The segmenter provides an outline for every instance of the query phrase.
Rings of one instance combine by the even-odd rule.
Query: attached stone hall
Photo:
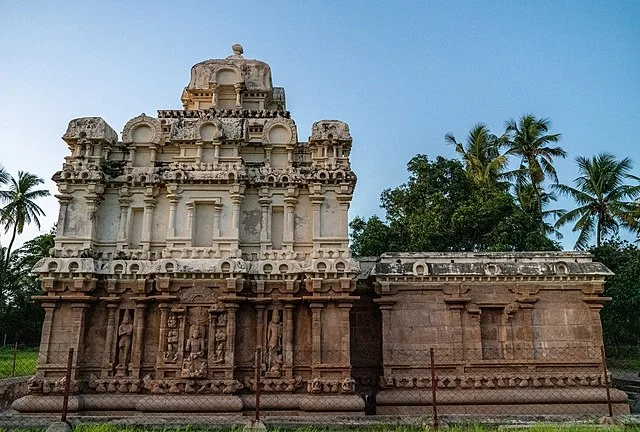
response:
[[[42,281],[45,316],[36,376],[29,382],[30,394],[14,402],[14,409],[25,412],[59,411],[69,348],[73,348],[71,410],[90,413],[201,412],[249,414],[255,409],[255,386],[261,386],[261,408],[271,414],[342,413],[347,415],[426,413],[431,396],[430,349],[434,348],[438,393],[445,412],[467,412],[470,405],[494,406],[497,413],[606,412],[605,378],[600,359],[602,290],[607,269],[582,253],[400,253],[360,259],[352,258],[348,243],[348,210],[357,179],[350,165],[352,138],[346,122],[324,119],[313,124],[308,141],[299,141],[297,127],[286,108],[285,90],[273,85],[269,64],[244,58],[242,46],[234,44],[230,57],[197,63],[181,96],[182,109],[159,110],[156,116],[142,114],[127,121],[120,135],[99,116],[72,119],[63,138],[70,151],[56,175],[60,208],[53,257],[41,260],[34,269]],[[612,390],[616,412],[628,412],[625,394]]]

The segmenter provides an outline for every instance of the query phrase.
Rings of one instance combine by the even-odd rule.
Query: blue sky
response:
[[[443,141],[447,131],[462,139],[475,122],[485,122],[496,134],[502,131],[506,119],[529,113],[552,119],[552,132],[562,133],[561,145],[570,153],[567,160],[556,162],[561,182],[568,183],[577,176],[573,159],[606,151],[635,160],[635,173],[640,175],[640,140],[636,131],[640,124],[640,1],[426,1],[228,2],[206,1],[165,2],[83,1],[19,2],[0,0],[0,128],[2,136],[0,163],[14,175],[23,169],[45,177],[52,194],[56,190],[49,178],[60,166],[68,148],[60,138],[71,118],[100,115],[118,132],[129,119],[143,112],[154,115],[157,109],[180,108],[180,92],[188,81],[190,66],[204,59],[227,57],[234,42],[243,44],[246,58],[257,58],[271,64],[274,85],[286,87],[288,107],[298,125],[299,140],[307,140],[313,122],[324,118],[348,121],[354,140],[351,164],[359,177],[350,216],[379,214],[379,192],[407,181],[406,162],[417,153],[453,157],[453,148]],[[45,231],[57,220],[57,200],[53,198],[41,202],[48,216],[42,220]],[[571,249],[575,236],[565,228],[564,246]],[[35,228],[28,228],[21,240],[37,235]],[[562,199],[557,207],[569,208],[573,203]]]

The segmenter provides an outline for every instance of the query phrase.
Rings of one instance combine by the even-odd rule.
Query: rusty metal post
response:
[[[605,382],[606,391],[608,408],[609,417],[613,417],[612,402],[611,403],[610,386],[609,377],[606,359],[605,350],[604,346],[601,346],[601,354],[602,364]]]
[[[434,349],[430,347],[430,363],[431,379],[432,401],[433,419],[435,428],[439,428],[439,423],[437,411],[436,392],[437,384],[435,376],[435,368]]]
[[[262,352],[261,347],[257,347],[255,357],[255,381],[256,385],[255,392],[255,421],[256,423],[260,421],[260,403],[261,369],[261,354]]]
[[[66,374],[66,378],[64,391],[64,395],[61,421],[66,423],[68,407],[68,402],[70,390],[71,373],[72,367],[73,362],[74,348],[70,348],[69,350],[67,367]]]
[[[13,352],[13,360],[12,371],[11,376],[14,377],[15,375],[16,366],[17,352],[17,342],[14,343]]]

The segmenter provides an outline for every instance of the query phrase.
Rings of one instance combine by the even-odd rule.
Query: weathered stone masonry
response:
[[[36,376],[30,382],[31,394],[13,403],[18,411],[58,410],[68,349],[74,348],[72,409],[78,411],[247,412],[253,409],[254,355],[259,346],[264,408],[274,412],[364,412],[364,393],[377,400],[378,413],[401,413],[409,407],[424,411],[425,399],[409,389],[427,388],[425,362],[429,348],[437,349],[439,385],[450,395],[450,410],[463,410],[471,388],[514,412],[523,410],[510,393],[516,385],[535,404],[553,407],[560,396],[566,406],[579,403],[581,385],[603,390],[599,358],[591,355],[602,343],[599,311],[606,268],[583,254],[388,254],[372,260],[353,260],[348,249],[348,209],[356,181],[349,162],[352,139],[347,124],[333,119],[315,122],[308,141],[299,143],[296,125],[286,110],[284,89],[272,86],[270,67],[261,61],[244,59],[240,45],[229,58],[196,63],[182,97],[183,110],[159,110],[156,118],[142,114],[126,123],[120,141],[116,132],[99,117],[73,119],[63,137],[71,152],[55,175],[60,209],[54,254],[35,265],[45,294],[38,297],[46,311]],[[572,349],[573,361],[552,356],[554,349]],[[626,410],[625,396],[615,393],[617,409]],[[586,402],[603,408],[603,393]]]

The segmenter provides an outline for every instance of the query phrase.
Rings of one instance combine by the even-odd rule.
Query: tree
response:
[[[596,239],[596,247],[600,247],[603,236],[616,234],[621,226],[637,231],[638,225],[634,216],[638,210],[638,204],[634,201],[640,194],[640,185],[628,185],[628,181],[640,181],[638,177],[631,175],[632,163],[628,157],[618,161],[613,155],[606,153],[601,153],[589,159],[584,157],[576,157],[579,175],[574,181],[576,188],[561,184],[555,185],[555,189],[561,193],[574,199],[579,206],[563,214],[557,221],[557,226],[576,221],[572,231],[580,233],[574,247],[581,249],[586,249],[591,238],[595,233]]]
[[[357,217],[352,223],[352,249],[356,255],[377,255],[382,252],[393,251],[417,252],[422,251],[505,251],[528,250],[555,250],[558,246],[538,232],[536,223],[532,224],[518,211],[513,198],[508,191],[508,186],[500,183],[492,184],[478,184],[469,177],[460,161],[439,157],[430,161],[426,155],[417,155],[408,162],[410,175],[407,183],[395,188],[384,190],[381,196],[382,206],[386,212],[386,224],[376,217],[366,221]]]
[[[40,223],[38,217],[44,215],[43,211],[35,202],[36,199],[49,196],[49,192],[44,189],[34,189],[45,181],[40,178],[27,172],[19,171],[17,180],[10,176],[8,181],[9,189],[0,191],[0,200],[7,204],[2,209],[0,213],[0,221],[5,225],[5,232],[11,231],[11,239],[5,253],[4,268],[8,266],[11,254],[11,250],[17,234],[21,234],[23,232],[25,225],[33,223],[40,229]]]
[[[536,219],[537,205],[534,186],[529,183],[521,183],[519,182],[514,185],[514,196],[516,205],[522,216],[528,219],[530,224],[534,224],[538,223]],[[558,219],[563,214],[563,210],[554,209],[549,211],[547,208],[550,203],[554,202],[558,199],[555,194],[542,191],[541,195],[542,207],[542,211],[543,233],[548,236],[552,236],[559,240],[563,237],[556,227],[547,221],[550,218]]]
[[[390,245],[394,243],[390,228],[380,220],[378,216],[374,215],[367,220],[357,216],[351,221],[349,225],[351,229],[351,249],[356,256],[378,256],[387,251],[391,250]]]
[[[524,183],[526,178],[533,187],[536,205],[536,215],[541,234],[544,232],[543,211],[543,195],[542,184],[547,177],[557,183],[557,174],[553,164],[553,157],[566,157],[566,152],[560,147],[550,147],[549,144],[558,142],[561,134],[547,134],[551,122],[547,119],[537,119],[534,115],[529,114],[521,117],[517,122],[512,119],[507,121],[506,130],[508,150],[505,154],[520,157],[519,182]]]
[[[476,183],[486,185],[492,184],[496,182],[507,165],[507,160],[506,156],[500,153],[500,148],[504,141],[504,137],[499,138],[490,132],[487,126],[481,123],[477,123],[471,130],[468,135],[465,143],[458,142],[453,135],[449,133],[445,135],[445,140],[449,143],[454,145],[456,151],[460,156],[464,164],[467,175]]]
[[[604,340],[605,344],[618,350],[624,346],[637,346],[640,342],[640,320],[637,312],[640,308],[640,250],[637,246],[617,240],[607,240],[599,247],[593,248],[589,251],[594,254],[594,260],[601,262],[614,272],[614,276],[606,277],[604,296],[611,297],[611,301],[605,303],[601,313]]]
[[[9,335],[16,341],[31,343],[35,343],[39,340],[41,327],[43,319],[43,311],[38,302],[31,299],[33,295],[42,294],[38,278],[31,273],[31,269],[40,259],[49,256],[49,251],[54,245],[55,228],[48,233],[40,235],[27,242],[13,253],[8,264],[2,273],[2,281],[6,294],[4,303],[0,309],[0,335],[5,334]],[[4,259],[5,248],[1,248],[0,255]]]

